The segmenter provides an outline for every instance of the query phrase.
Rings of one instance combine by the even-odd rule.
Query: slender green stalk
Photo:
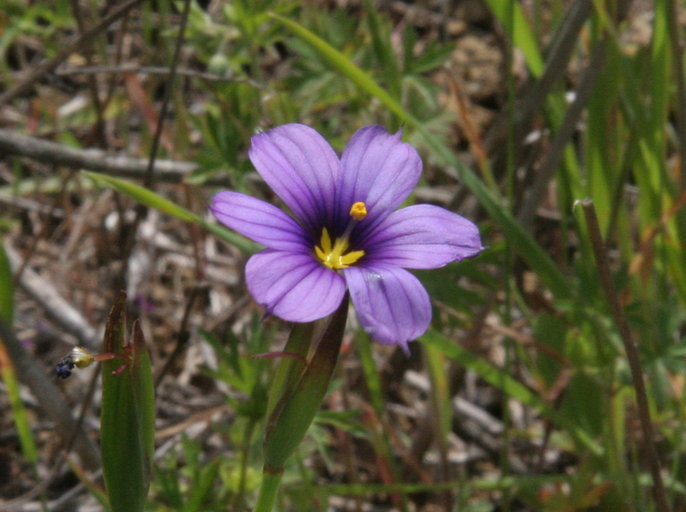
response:
[[[279,487],[283,472],[274,473],[272,472],[264,471],[257,502],[253,512],[271,512],[275,503],[279,488]]]
[[[253,419],[250,419],[247,424],[244,431],[244,439],[241,452],[240,469],[238,490],[234,502],[234,506],[237,508],[242,507],[245,497],[245,492],[247,473],[249,462],[249,457],[250,447],[255,429],[256,423]]]
[[[357,338],[357,347],[364,375],[366,385],[370,395],[371,403],[377,418],[372,432],[374,448],[383,461],[388,464],[388,470],[394,482],[400,482],[400,471],[395,459],[385,419],[385,412],[386,408],[382,388],[381,379],[374,363],[370,339],[366,333],[361,333]],[[402,493],[398,493],[393,496],[400,510],[404,512],[409,511],[407,496]]]
[[[285,368],[282,364],[275,380],[277,386],[270,391],[279,397],[276,404],[269,404],[270,410],[265,430],[263,478],[256,507],[253,512],[270,512],[274,504],[285,464],[304,437],[315,416],[324,398],[337,363],[347,318],[348,298],[347,293],[337,310],[327,319],[328,325],[323,333],[313,324],[300,326],[294,329],[287,345],[292,354],[299,356],[305,355],[316,340],[316,348],[302,372],[299,364],[293,366],[287,359]],[[295,362],[300,363],[296,357]]]
[[[314,352],[301,375],[288,384],[293,387],[285,392],[270,414],[265,429],[264,453],[265,457],[264,471],[274,473],[283,471],[286,460],[291,456],[304,437],[325,396],[337,362],[347,317],[348,301],[347,295],[333,315]]]

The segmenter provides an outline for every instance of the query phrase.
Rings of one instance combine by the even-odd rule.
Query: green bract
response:
[[[112,512],[138,512],[143,510],[150,481],[150,467],[154,446],[154,422],[155,414],[154,391],[150,360],[139,324],[134,322],[131,338],[127,342],[126,315],[126,295],[122,291],[111,311],[105,333],[105,351],[119,356],[103,363],[103,397],[101,419],[101,448],[106,489]]]

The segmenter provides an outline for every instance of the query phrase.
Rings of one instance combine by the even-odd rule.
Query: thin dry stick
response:
[[[545,70],[539,78],[522,88],[525,92],[517,103],[516,107],[514,128],[510,128],[511,118],[507,112],[496,120],[484,141],[484,145],[488,154],[505,154],[501,151],[509,129],[513,129],[517,137],[523,139],[529,131],[529,127],[545,105],[545,99],[555,83],[564,75],[569,61],[578,42],[579,33],[593,10],[592,0],[580,0],[573,3],[565,13],[561,25],[548,49]]]
[[[681,190],[686,190],[686,83],[684,66],[683,61],[684,44],[681,38],[681,26],[680,22],[678,2],[674,0],[668,0],[668,7],[671,14],[669,17],[669,27],[670,39],[672,47],[674,72],[676,84],[676,103],[677,135],[679,142],[678,147],[681,171],[680,173],[681,183]]]
[[[168,76],[170,73],[170,68],[161,66],[143,66],[128,64],[111,66],[88,66],[70,67],[59,69],[54,72],[59,76],[105,74],[119,74],[130,73],[152,75],[163,75]],[[246,83],[260,89],[264,89],[265,85],[245,77],[226,76],[185,68],[178,68],[176,72],[177,76],[183,76],[189,78],[195,78],[207,81],[214,82]]]
[[[98,141],[102,146],[106,146],[106,139],[103,108],[103,104],[100,98],[97,81],[95,76],[89,75],[87,79],[90,92],[96,115],[95,132]],[[80,34],[87,32],[86,26],[83,18],[79,0],[71,0],[73,14],[77,22],[78,29]],[[84,44],[84,48],[85,58],[88,65],[93,65],[93,53],[90,41]]]
[[[53,58],[43,62],[32,70],[23,80],[0,95],[0,106],[6,103],[30,89],[42,76],[54,70],[71,55],[89,42],[96,36],[102,33],[105,28],[123,16],[133,8],[144,1],[142,0],[131,0],[115,9],[107,16],[79,37],[72,43],[67,45]]]
[[[149,163],[149,159],[135,158],[109,154],[104,151],[96,149],[81,150],[41,139],[21,134],[8,130],[0,129],[0,154],[24,156],[43,163],[101,172],[106,174],[131,178],[143,178],[146,174]],[[166,160],[156,160],[155,165],[155,178],[165,182],[174,183],[180,183],[190,174],[199,168],[196,163]]]
[[[100,466],[100,460],[98,452],[88,435],[80,428],[77,420],[73,417],[70,406],[64,399],[59,390],[40,367],[34,358],[25,350],[9,325],[0,316],[0,340],[4,345],[20,380],[29,387],[36,399],[48,418],[54,422],[54,428],[64,441],[74,439],[74,448],[86,468],[91,471]],[[79,433],[73,438],[75,432]]]
[[[607,298],[616,325],[624,345],[631,372],[632,379],[635,390],[640,423],[642,429],[653,480],[653,490],[658,512],[669,512],[666,494],[661,473],[660,463],[655,445],[654,431],[650,415],[647,396],[638,351],[618,296],[616,292],[609,268],[606,253],[606,249],[600,233],[600,229],[592,200],[584,199],[579,201],[583,209],[593,250],[598,268],[599,277]]]
[[[188,298],[182,319],[176,338],[176,345],[161,370],[154,379],[154,388],[158,389],[166,374],[170,371],[174,364],[187,346],[191,335],[188,324],[193,307],[201,289],[206,287],[200,284],[195,286],[191,289],[189,298]]]
[[[554,175],[564,154],[564,149],[576,131],[578,122],[589,99],[603,66],[605,58],[605,43],[601,41],[594,51],[592,58],[583,75],[574,101],[568,110],[555,136],[552,144],[543,161],[540,165],[533,184],[528,191],[518,214],[518,219],[525,228],[529,228],[533,220],[550,181]]]
[[[154,135],[148,166],[143,184],[147,188],[151,186],[153,181],[153,173],[161,139],[165,117],[166,117],[176,77],[178,65],[185,36],[185,31],[190,10],[190,0],[185,0],[178,33],[168,79],[168,85],[165,90],[155,134]]]
[[[185,0],[178,33],[169,73],[168,81],[159,114],[155,133],[152,142],[151,150],[143,180],[143,186],[151,189],[154,179],[155,164],[163,130],[164,121],[166,117],[169,104],[174,84],[182,47],[185,36],[185,31],[190,10],[190,0]],[[139,203],[136,208],[136,216],[129,231],[129,237],[125,240],[124,255],[130,255],[134,245],[138,229],[147,210],[143,204]],[[128,256],[124,258],[125,264],[123,267],[120,280],[122,284],[126,281],[126,274],[128,270]]]
[[[62,297],[51,283],[28,268],[24,268],[19,277],[19,284],[23,290],[43,308],[46,313],[57,325],[77,338],[80,344],[90,349],[96,350],[100,347],[101,339],[97,332],[88,322],[78,310]],[[13,274],[16,277],[23,264],[20,256],[9,244],[5,244],[5,250],[9,259]]]

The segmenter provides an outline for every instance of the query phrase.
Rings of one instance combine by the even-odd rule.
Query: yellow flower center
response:
[[[366,205],[362,202],[357,202],[352,205],[349,213],[352,219],[342,236],[336,238],[332,245],[331,238],[327,229],[323,228],[319,245],[314,247],[315,254],[323,265],[333,270],[344,269],[357,262],[366,253],[362,250],[359,250],[347,252],[349,248],[349,237],[353,227],[357,221],[363,220],[367,214]]]

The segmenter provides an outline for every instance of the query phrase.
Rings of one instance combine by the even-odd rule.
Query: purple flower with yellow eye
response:
[[[420,281],[406,269],[432,269],[478,254],[482,249],[478,229],[472,222],[443,208],[431,205],[415,205],[396,210],[414,188],[421,174],[422,162],[415,148],[401,141],[401,133],[390,134],[379,126],[366,126],[355,133],[340,158],[318,132],[304,124],[286,124],[252,137],[249,157],[260,175],[291,211],[292,216],[266,202],[237,192],[223,191],[214,196],[210,210],[220,222],[267,248],[249,258],[246,267],[246,281],[250,294],[270,313],[287,321],[308,323],[334,313],[348,289],[359,321],[372,338],[384,344],[399,344],[407,350],[407,343],[425,333],[432,318],[429,296]]]

